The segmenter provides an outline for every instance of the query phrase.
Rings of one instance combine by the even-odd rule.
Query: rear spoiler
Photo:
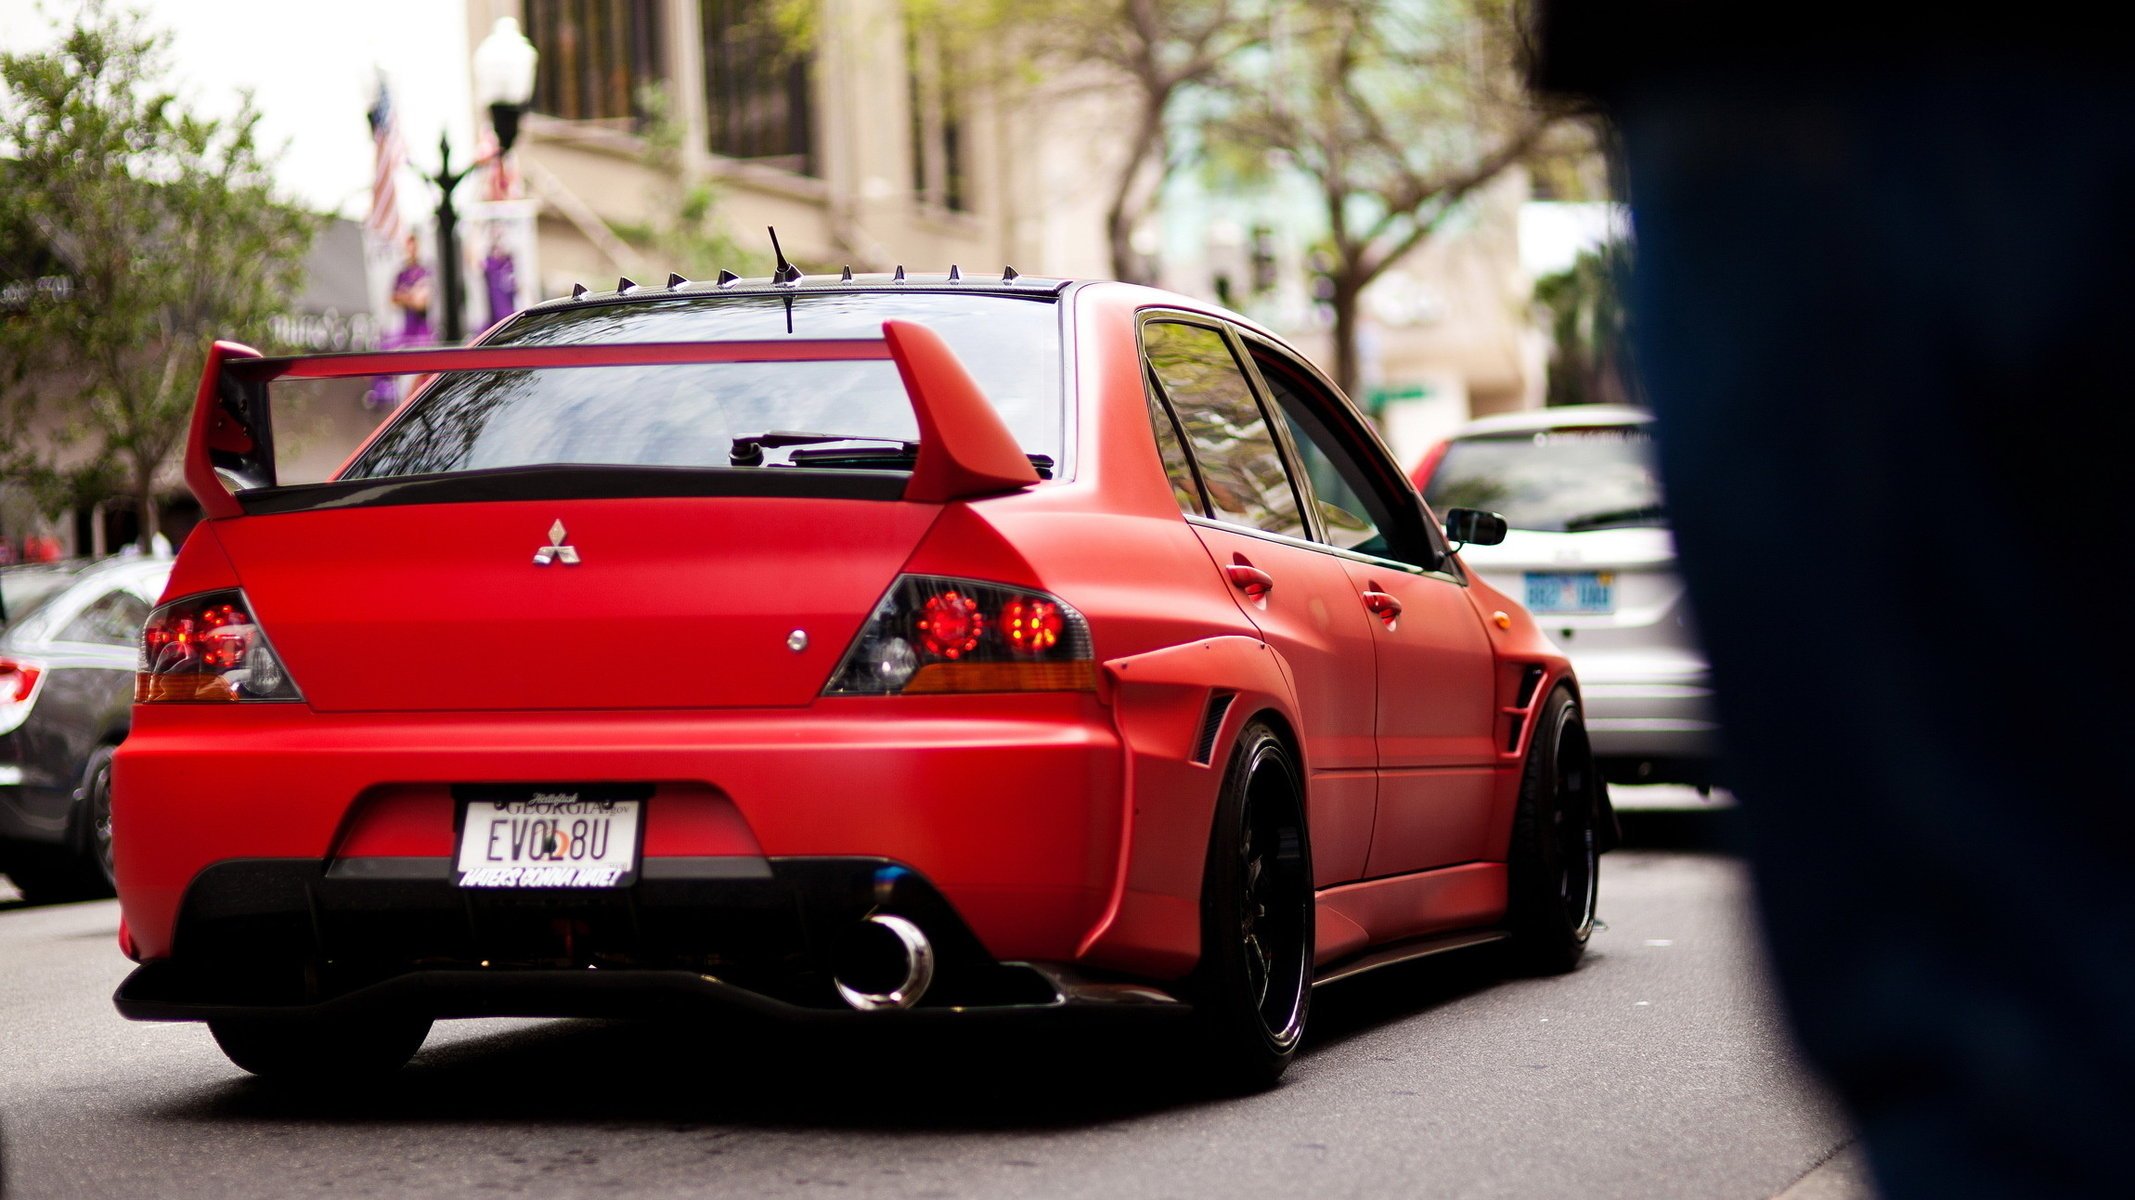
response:
[[[276,487],[269,383],[279,379],[327,379],[465,371],[636,365],[770,362],[895,361],[920,427],[916,460],[902,497],[910,501],[940,502],[1017,490],[1039,482],[1037,472],[998,414],[943,339],[928,328],[908,321],[888,320],[881,339],[864,339],[478,347],[268,358],[241,344],[217,341],[209,352],[191,423],[184,469],[185,480],[208,518],[235,517],[244,512],[230,486],[243,490]]]

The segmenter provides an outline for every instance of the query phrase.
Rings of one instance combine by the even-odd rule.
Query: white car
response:
[[[1495,587],[1520,599],[1570,656],[1581,683],[1592,746],[1611,783],[1684,783],[1708,789],[1714,782],[1715,734],[1708,666],[1697,642],[1656,475],[1649,412],[1628,406],[1579,405],[1490,416],[1466,424],[1422,462],[1412,477],[1435,513],[1466,506],[1502,513],[1511,529],[1501,545],[1466,547],[1461,559]]]

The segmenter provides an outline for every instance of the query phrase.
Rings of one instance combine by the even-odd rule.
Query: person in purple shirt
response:
[[[399,331],[389,331],[381,339],[380,349],[393,350],[430,345],[434,340],[429,314],[432,296],[431,271],[421,262],[418,239],[410,233],[405,240],[406,261],[394,280],[391,302],[403,317]],[[394,377],[380,376],[365,395],[365,405],[374,408],[389,408],[399,401],[398,383]]]
[[[489,309],[489,321],[492,326],[516,312],[516,265],[505,240],[501,236],[492,238],[482,266]]]

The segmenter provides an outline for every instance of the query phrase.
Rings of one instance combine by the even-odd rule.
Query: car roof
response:
[[[575,307],[651,301],[678,298],[708,298],[726,295],[844,294],[866,292],[1011,295],[1026,297],[1056,297],[1076,281],[1062,277],[1022,275],[1007,267],[1000,275],[963,276],[956,266],[947,273],[906,273],[901,267],[894,273],[790,275],[781,280],[773,278],[748,279],[723,275],[719,279],[689,280],[671,274],[664,283],[640,284],[623,277],[615,288],[601,291],[585,290],[530,306],[523,312],[551,312]]]
[[[1491,415],[1475,419],[1459,427],[1451,436],[1455,439],[1517,433],[1528,433],[1557,429],[1636,425],[1649,423],[1654,419],[1651,411],[1627,405],[1587,404],[1560,406]]]

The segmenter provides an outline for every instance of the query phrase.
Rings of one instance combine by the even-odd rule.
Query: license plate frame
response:
[[[455,786],[456,813],[453,876],[457,888],[492,891],[605,891],[634,886],[641,870],[648,788],[573,784]]]
[[[1539,615],[1573,615],[1596,616],[1613,614],[1616,610],[1616,573],[1611,571],[1574,571],[1570,572],[1526,572],[1525,577],[1525,604],[1530,612]]]

